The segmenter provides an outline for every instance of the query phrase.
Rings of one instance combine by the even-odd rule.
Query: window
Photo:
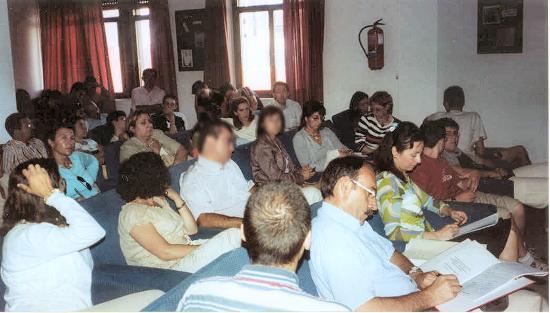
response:
[[[237,84],[244,86],[248,86],[264,96],[270,93],[272,85],[275,81],[286,81],[285,66],[282,0],[233,0],[235,44],[237,71]]]
[[[103,18],[104,22],[114,91],[118,97],[127,97],[132,89],[140,85],[141,78],[141,74],[144,69],[152,67],[151,50],[150,46],[151,40],[150,32],[148,0],[103,0]],[[124,71],[124,67],[131,70]],[[122,75],[125,72],[130,74]],[[125,60],[125,64],[120,60]]]

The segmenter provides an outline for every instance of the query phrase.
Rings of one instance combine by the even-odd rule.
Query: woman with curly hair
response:
[[[121,165],[116,190],[127,203],[123,206],[119,216],[118,230],[120,237],[120,245],[127,263],[131,265],[170,269],[193,273],[212,261],[222,254],[240,246],[241,242],[239,230],[235,228],[226,230],[208,240],[191,240],[189,236],[197,233],[197,225],[191,212],[183,199],[169,186],[170,180],[168,170],[159,155],[152,152],[142,152],[132,156]],[[177,210],[173,210],[166,199],[173,200]]]
[[[77,202],[64,194],[64,187],[56,162],[52,159],[33,159],[17,166],[11,174],[9,182],[9,193],[3,215],[2,233],[4,237],[1,270],[2,281],[7,285],[5,296],[7,311],[78,311],[91,306],[91,287],[93,263],[91,254],[88,248],[105,236],[105,230]]]

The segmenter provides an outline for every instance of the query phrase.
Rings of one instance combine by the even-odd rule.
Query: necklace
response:
[[[321,137],[320,132],[315,133],[311,130],[308,128],[305,129],[305,130],[308,135],[316,142],[320,144],[321,144]]]

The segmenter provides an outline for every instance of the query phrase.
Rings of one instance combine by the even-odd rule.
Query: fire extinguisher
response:
[[[359,42],[362,49],[368,60],[368,65],[371,70],[378,70],[383,68],[384,64],[384,33],[382,29],[377,26],[386,24],[381,23],[382,19],[379,19],[372,24],[363,27],[360,31],[358,37]],[[367,33],[367,44],[368,52],[365,48],[361,40],[361,34],[364,30],[370,28],[371,28]]]

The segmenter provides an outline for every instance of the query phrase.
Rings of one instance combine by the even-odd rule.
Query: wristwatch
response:
[[[409,271],[408,275],[409,273],[409,275],[415,273],[419,273],[423,272],[421,268],[416,266],[413,266]]]

